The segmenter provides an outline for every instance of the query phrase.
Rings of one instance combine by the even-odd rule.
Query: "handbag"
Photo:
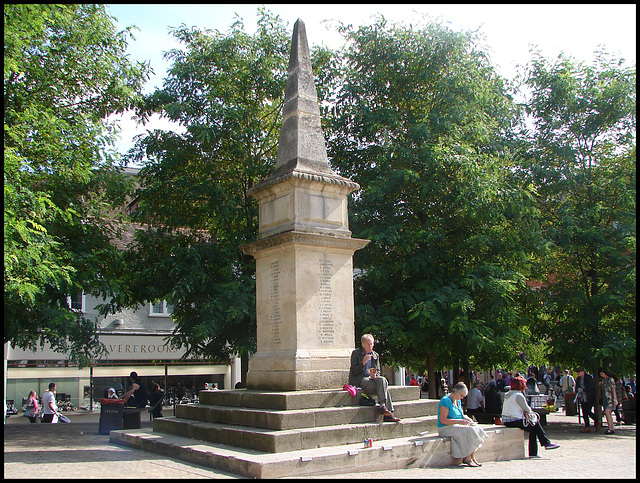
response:
[[[536,411],[531,413],[525,414],[525,418],[523,420],[523,424],[526,426],[534,426],[538,423],[539,419],[539,415]]]
[[[34,417],[36,416],[36,412],[35,405],[32,400],[30,400],[30,405],[28,401],[24,416],[30,418]]]
[[[361,393],[360,396],[359,401],[358,401],[360,405],[367,406],[375,406],[376,402],[368,395],[364,393]]]

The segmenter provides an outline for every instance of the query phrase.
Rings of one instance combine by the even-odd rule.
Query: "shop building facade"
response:
[[[183,398],[192,397],[207,384],[220,389],[232,389],[240,379],[240,360],[235,358],[221,363],[211,363],[200,360],[183,359],[184,351],[172,349],[166,342],[176,326],[171,318],[172,307],[163,301],[152,302],[105,317],[99,314],[96,307],[105,301],[82,293],[68,301],[71,308],[87,318],[98,321],[99,339],[105,346],[107,355],[93,361],[90,367],[79,368],[77,364],[71,364],[66,354],[56,353],[49,347],[41,347],[36,351],[27,351],[5,344],[5,400],[13,400],[16,407],[20,408],[23,400],[34,389],[41,398],[51,381],[56,383],[58,400],[67,402],[75,408],[93,408],[109,387],[114,387],[118,393],[128,388],[128,374],[133,371],[137,372],[147,386],[156,381],[167,393]]]

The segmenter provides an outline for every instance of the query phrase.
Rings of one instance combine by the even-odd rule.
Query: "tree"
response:
[[[275,162],[290,42],[282,21],[261,8],[256,35],[248,35],[241,20],[237,20],[226,34],[182,26],[172,32],[185,48],[167,53],[173,63],[163,87],[149,96],[140,114],[143,119],[151,112],[158,112],[186,128],[184,134],[156,131],[139,140],[129,159],[149,159],[141,170],[137,209],[133,219],[154,228],[140,231],[127,257],[132,268],[127,285],[133,287],[130,293],[114,301],[114,305],[138,303],[149,297],[167,300],[174,305],[173,319],[177,325],[170,343],[186,349],[187,355],[223,359],[235,353],[245,357],[255,349],[255,264],[252,258],[241,253],[238,247],[257,238],[257,204],[246,192],[269,174]]]
[[[635,372],[636,356],[636,137],[636,70],[603,51],[597,52],[592,65],[585,65],[563,55],[551,62],[536,54],[525,73],[524,86],[531,92],[527,107],[534,123],[529,149],[523,165],[539,194],[543,233],[551,245],[551,254],[543,268],[551,275],[547,289],[536,295],[537,311],[540,315],[535,329],[538,336],[548,338],[550,342],[549,360],[566,365],[583,365],[599,380],[597,368],[604,365],[619,375]]]
[[[12,4],[4,6],[4,121],[5,141],[4,174],[4,227],[5,271],[4,343],[11,342],[18,347],[34,349],[38,343],[49,342],[55,351],[70,352],[71,359],[84,363],[100,352],[93,321],[84,319],[68,308],[67,299],[81,290],[97,295],[107,295],[115,292],[112,275],[121,265],[121,258],[113,242],[118,234],[119,225],[112,212],[123,203],[128,187],[123,175],[118,172],[111,148],[115,126],[105,120],[108,115],[132,107],[138,99],[141,86],[148,76],[148,66],[132,62],[124,56],[129,31],[117,32],[103,5]]]
[[[345,84],[335,92],[327,130],[331,165],[363,187],[352,199],[350,225],[355,236],[372,240],[366,248],[356,253],[355,264],[364,271],[356,280],[356,315],[359,330],[374,332],[393,363],[414,366],[423,365],[429,356],[442,367],[457,360],[483,367],[516,362],[518,353],[531,342],[526,331],[521,330],[518,294],[523,290],[537,247],[534,195],[532,184],[521,184],[513,174],[513,151],[517,146],[513,129],[518,118],[517,108],[471,33],[452,32],[438,23],[430,23],[418,29],[388,24],[382,17],[373,26],[341,29],[350,42],[339,77]]]

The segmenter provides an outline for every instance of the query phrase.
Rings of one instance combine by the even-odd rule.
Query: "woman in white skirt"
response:
[[[488,437],[485,431],[470,418],[465,416],[460,402],[468,393],[468,389],[463,382],[459,382],[454,387],[452,392],[441,399],[438,408],[438,431],[440,436],[451,437],[452,458],[462,459],[463,463],[471,467],[478,467],[482,465],[476,460],[475,454],[482,444]]]

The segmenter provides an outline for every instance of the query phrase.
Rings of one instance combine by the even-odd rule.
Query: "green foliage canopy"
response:
[[[356,279],[356,314],[359,331],[374,331],[393,362],[419,367],[433,351],[440,366],[452,366],[452,360],[472,360],[477,366],[509,365],[530,342],[526,330],[521,330],[517,295],[522,291],[539,243],[533,185],[520,183],[512,174],[513,152],[517,147],[514,131],[520,113],[471,33],[453,32],[434,21],[419,29],[389,24],[382,17],[372,26],[341,29],[350,42],[339,75],[345,84],[335,91],[327,132],[332,165],[362,186],[350,209],[353,235],[373,241],[354,258],[364,273]]]
[[[236,21],[228,32],[224,33],[181,26],[172,33],[185,47],[166,54],[173,63],[163,87],[149,96],[140,114],[143,119],[155,111],[187,128],[184,134],[156,131],[139,139],[129,159],[147,162],[140,173],[141,183],[134,220],[155,227],[150,230],[140,230],[128,258],[132,270],[127,284],[133,288],[129,295],[114,303],[125,304],[141,302],[148,298],[166,299],[174,305],[175,333],[171,340],[174,346],[185,347],[187,355],[223,359],[234,353],[246,355],[255,349],[255,264],[252,258],[243,255],[237,247],[256,238],[257,204],[246,194],[250,188],[268,175],[275,162],[290,42],[282,21],[262,9],[256,34],[248,35],[241,20]]]
[[[545,268],[551,276],[549,288],[538,295],[536,333],[550,339],[549,360],[568,365],[583,365],[595,373],[599,366],[608,366],[617,374],[635,373],[636,358],[636,81],[635,68],[604,52],[597,52],[593,65],[584,65],[562,55],[552,63],[536,55],[527,70],[524,85],[532,92],[527,107],[535,126],[522,165],[539,191],[543,233],[551,244],[552,256],[546,259]]]
[[[105,117],[131,107],[138,101],[141,86],[148,77],[148,66],[127,60],[125,53],[129,31],[117,32],[101,5],[4,4],[4,146],[4,261],[5,307],[4,341],[20,347],[34,349],[37,343],[49,342],[56,351],[70,352],[71,359],[85,362],[101,350],[95,335],[95,321],[85,320],[69,309],[67,298],[82,290],[88,293],[107,295],[115,293],[116,268],[121,266],[119,253],[112,240],[118,236],[118,222],[112,215],[115,207],[122,206],[128,185],[116,168],[111,147],[115,127]]]

